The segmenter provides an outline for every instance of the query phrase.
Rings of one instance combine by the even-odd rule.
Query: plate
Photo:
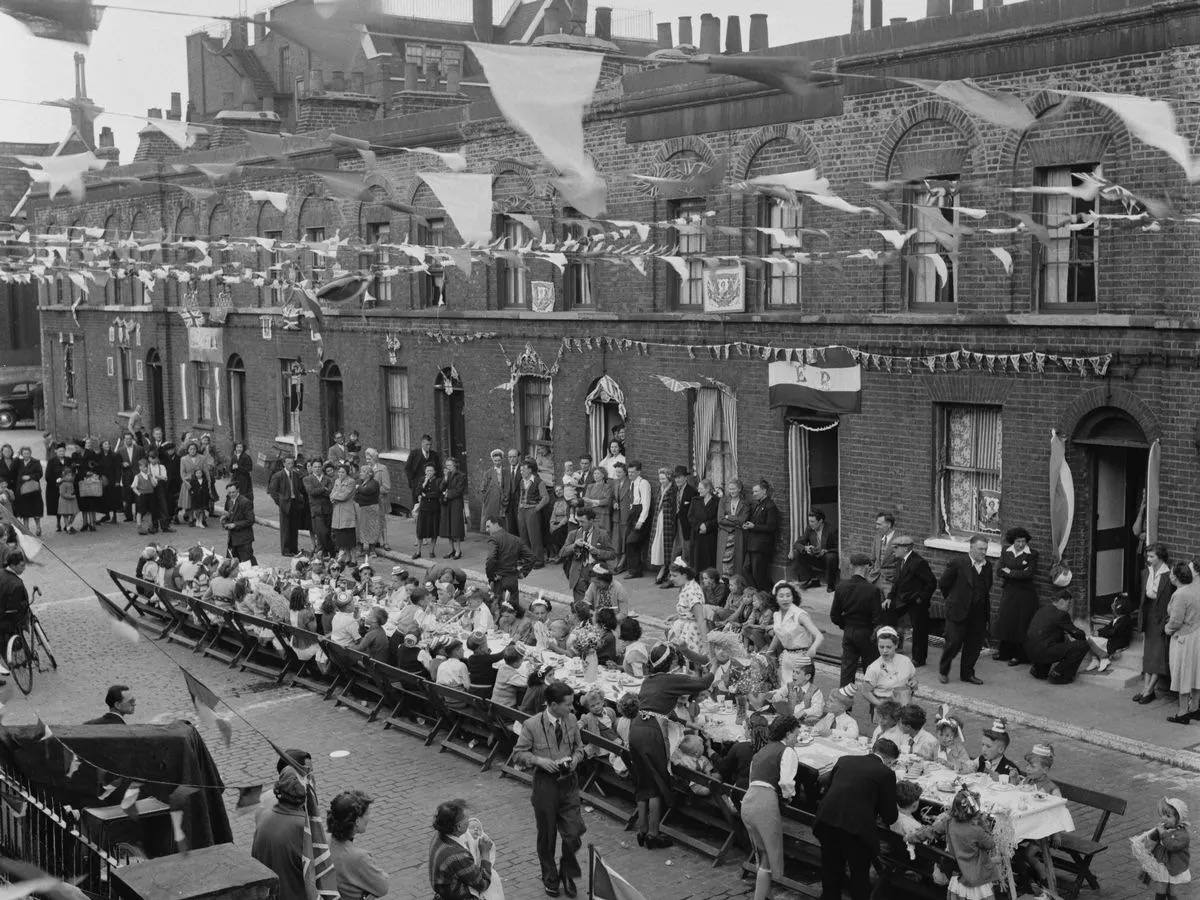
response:
[[[815,742],[815,738],[811,736],[807,736],[805,737],[800,737],[795,741],[795,746],[801,747],[810,745]]]
[[[991,786],[991,789],[998,792],[1010,792],[1016,789],[1016,786],[1010,783],[1008,784],[997,782]]]
[[[954,781],[950,780],[944,780],[936,783],[935,786],[939,791],[946,793],[956,793],[956,785]]]
[[[350,755],[350,751],[346,750],[337,750],[330,752],[329,757],[332,759],[338,759],[347,757]]]

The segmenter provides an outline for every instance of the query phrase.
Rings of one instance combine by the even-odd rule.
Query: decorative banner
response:
[[[114,358],[115,357],[109,356],[106,359],[106,367],[108,377],[113,377],[115,373]]]
[[[743,265],[737,265],[706,268],[704,272],[703,293],[704,311],[708,313],[729,313],[745,311],[745,271]]]
[[[861,408],[861,367],[846,348],[833,347],[823,350],[824,361],[820,367],[802,362],[770,362],[768,369],[769,407],[791,406],[815,411],[837,413],[859,412]]]
[[[544,281],[532,281],[531,286],[531,308],[533,312],[544,313],[554,312],[555,302],[554,286],[552,282]]]
[[[144,381],[144,361],[139,358],[136,362],[136,379],[139,383]]]
[[[1055,555],[1055,562],[1061,562],[1073,523],[1075,498],[1072,474],[1065,459],[1065,446],[1062,437],[1052,428],[1050,442],[1049,483],[1049,500],[1052,548]]]
[[[218,364],[223,364],[225,358],[223,350],[223,329],[216,327],[193,327],[187,329],[188,341],[188,360],[194,362],[204,362]]]

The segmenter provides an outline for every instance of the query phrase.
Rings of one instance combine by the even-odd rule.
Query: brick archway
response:
[[[1070,403],[1060,419],[1060,432],[1065,439],[1069,441],[1073,438],[1079,425],[1087,415],[1097,409],[1104,407],[1116,408],[1128,414],[1141,428],[1149,444],[1161,438],[1162,430],[1158,418],[1146,403],[1135,394],[1122,388],[1097,387],[1078,396]]]
[[[777,124],[758,128],[742,145],[731,168],[731,172],[734,178],[743,179],[749,177],[749,171],[759,151],[770,142],[781,140],[790,143],[797,149],[798,153],[808,167],[820,169],[820,156],[814,143],[807,133],[797,125]]]
[[[967,143],[968,155],[972,157],[979,144],[979,136],[973,120],[961,107],[940,99],[928,99],[908,108],[893,120],[878,147],[873,165],[873,177],[879,180],[886,180],[889,176],[892,159],[904,138],[916,125],[929,121],[940,121],[957,130]]]

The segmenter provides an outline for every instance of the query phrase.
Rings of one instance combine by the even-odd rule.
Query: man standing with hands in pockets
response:
[[[532,801],[537,831],[537,849],[545,893],[552,897],[558,896],[560,884],[567,897],[574,898],[577,894],[576,880],[582,873],[576,855],[586,831],[581,812],[577,767],[584,757],[583,744],[580,729],[572,710],[574,692],[570,686],[554,681],[546,687],[544,697],[547,706],[544,712],[523,722],[513,757],[517,763],[533,767]],[[561,835],[561,863],[555,864],[556,835]]]

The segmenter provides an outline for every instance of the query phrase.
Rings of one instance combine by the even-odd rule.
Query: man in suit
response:
[[[879,512],[875,519],[876,534],[873,540],[872,555],[872,564],[868,574],[869,580],[877,583],[886,598],[890,593],[892,584],[895,580],[899,560],[893,544],[896,533],[894,516],[886,512]]]
[[[525,614],[520,602],[519,577],[528,574],[533,567],[534,559],[532,552],[519,538],[505,531],[499,516],[493,515],[485,518],[484,527],[488,537],[489,550],[485,563],[485,574],[492,588],[497,605],[507,602],[512,606],[518,619]]]
[[[321,461],[315,459],[308,462],[308,470],[302,481],[303,490],[308,499],[310,519],[310,533],[314,552],[322,551],[332,553],[331,525],[332,505],[329,494],[331,483],[324,475]]]
[[[111,724],[122,725],[127,724],[125,717],[134,714],[136,700],[128,685],[117,684],[109,687],[106,693],[105,701],[108,711],[99,717],[85,722],[86,725],[107,725]]]
[[[928,562],[913,549],[914,541],[910,535],[896,535],[891,542],[899,560],[895,581],[885,599],[882,619],[883,623],[898,628],[903,616],[908,615],[912,630],[911,658],[914,666],[925,666],[927,658],[929,627],[929,609],[932,596],[937,586],[937,581]]]
[[[440,456],[433,448],[433,440],[430,435],[426,434],[421,437],[421,449],[410,453],[405,464],[405,473],[410,488],[412,500],[412,516],[416,518],[420,484],[423,482],[426,465],[432,464],[438,477],[442,475],[442,461]]]
[[[822,510],[812,510],[807,517],[808,527],[792,547],[788,558],[792,561],[795,578],[803,587],[814,587],[820,585],[822,573],[825,579],[827,592],[833,592],[837,583],[840,564],[838,550],[837,529],[828,523]]]
[[[558,896],[560,884],[567,897],[577,896],[576,880],[582,872],[576,856],[586,829],[581,814],[577,767],[584,758],[584,749],[579,724],[572,713],[573,689],[562,682],[553,682],[544,689],[545,711],[524,721],[513,754],[514,762],[533,768],[532,802],[537,830],[537,850],[545,893],[550,897]],[[561,835],[561,861],[556,863],[555,844]]]
[[[278,507],[280,531],[280,552],[285,557],[295,556],[298,551],[298,533],[304,508],[304,495],[302,479],[295,468],[293,457],[283,457],[282,466],[271,478],[268,485],[268,494]]]
[[[1025,651],[1033,665],[1031,671],[1035,678],[1047,678],[1051,684],[1066,684],[1073,681],[1084,658],[1090,652],[1085,633],[1075,625],[1070,616],[1070,611],[1073,599],[1069,591],[1060,591],[1051,603],[1040,607],[1034,615],[1029,626],[1025,643]]]
[[[255,518],[252,501],[241,494],[236,483],[230,481],[226,487],[225,511],[222,517],[222,524],[228,533],[228,553],[240,561],[249,561],[254,565],[258,565],[253,550],[254,535],[253,528]]]
[[[630,475],[630,501],[625,542],[625,550],[626,580],[643,577],[646,561],[644,557],[644,549],[649,536],[648,532],[650,524],[649,517],[653,505],[651,484],[642,474],[642,462],[634,460],[630,462],[628,468]]]
[[[752,486],[753,504],[742,527],[745,532],[745,550],[744,575],[751,586],[759,590],[769,590],[771,586],[770,567],[774,556],[779,524],[779,510],[770,495],[770,484],[765,480],[760,480]]]
[[[840,686],[852,684],[860,667],[864,669],[877,658],[878,653],[873,636],[874,629],[880,624],[882,612],[882,596],[878,587],[868,580],[866,576],[871,560],[866,554],[855,552],[851,557],[852,576],[837,584],[830,612],[831,621],[843,630]]]
[[[521,474],[520,465],[521,459],[519,451],[511,447],[507,452],[506,458],[507,462],[504,471],[503,494],[505,498],[506,529],[510,534],[519,535],[518,508],[520,496]]]
[[[134,522],[133,515],[135,498],[132,489],[132,485],[139,468],[138,461],[145,455],[145,451],[135,443],[132,433],[126,433],[123,437],[118,454],[121,466],[122,503],[124,511],[124,518],[126,522]]]
[[[347,449],[344,435],[340,431],[335,433],[333,443],[329,448],[327,452],[326,461],[332,463],[336,466],[341,464],[347,460]]]
[[[609,562],[617,557],[608,533],[595,525],[595,511],[585,507],[577,511],[579,526],[569,533],[559,557],[563,563],[568,585],[572,590],[575,601],[582,599],[589,584],[591,566],[598,562]]]
[[[692,500],[697,496],[697,488],[692,484],[687,467],[680,465],[674,468],[673,479],[676,488],[674,513],[675,521],[675,529],[673,545],[670,549],[669,558],[672,560],[678,558],[689,559],[691,539],[690,508]]]
[[[613,498],[611,539],[617,553],[614,566],[614,574],[620,574],[627,568],[624,559],[628,517],[631,504],[631,483],[628,476],[628,467],[623,463],[618,462],[613,465],[615,476],[612,482]]]
[[[982,535],[971,536],[967,558],[955,558],[949,563],[939,579],[939,588],[945,599],[945,622],[944,645],[939,666],[939,681],[948,684],[951,664],[961,651],[960,674],[962,681],[978,685],[984,683],[975,675],[975,667],[986,638],[990,609],[990,595],[993,582],[993,570],[986,558],[988,539]]]
[[[893,741],[882,738],[876,741],[871,754],[865,756],[847,755],[839,758],[828,777],[828,787],[816,813],[813,830],[820,843],[822,879],[822,900],[842,900],[847,871],[848,875],[850,900],[867,900],[871,896],[870,867],[878,852],[877,817],[887,827],[898,819],[896,799],[896,775],[891,767],[899,758],[899,750]]]

